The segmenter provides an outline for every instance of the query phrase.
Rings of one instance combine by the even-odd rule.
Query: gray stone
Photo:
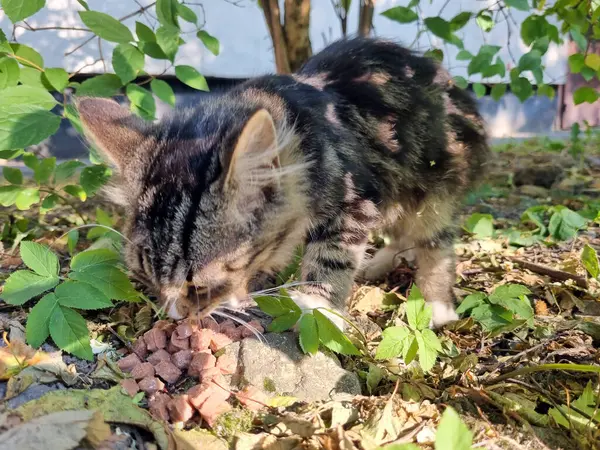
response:
[[[561,165],[550,163],[538,163],[538,164],[520,167],[515,170],[513,181],[516,186],[531,185],[540,186],[549,189],[555,183],[560,181],[564,176],[564,169]]]
[[[50,385],[34,383],[26,389],[23,392],[7,401],[7,405],[9,409],[15,409],[24,404],[30,401],[39,399],[41,397],[45,394],[52,391],[57,390],[60,388],[58,384]]]
[[[338,393],[346,393],[358,396],[361,392],[359,380],[356,374],[344,370],[335,356],[320,352],[313,356],[305,355],[299,347],[297,334],[290,332],[285,333],[269,333],[264,335],[266,343],[253,338],[247,338],[239,343],[235,343],[228,347],[227,353],[237,358],[237,372],[232,378],[232,384],[241,387],[249,383],[262,390],[268,395],[284,395],[296,397],[300,400],[309,401],[325,400]]]
[[[524,195],[531,197],[538,198],[544,198],[548,197],[549,193],[548,189],[540,186],[530,185],[523,185],[519,187],[519,194]]]

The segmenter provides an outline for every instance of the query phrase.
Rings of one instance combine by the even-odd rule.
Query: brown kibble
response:
[[[145,362],[139,364],[132,369],[131,372],[132,377],[137,380],[150,377],[154,377],[155,373],[154,367],[150,362]]]
[[[165,393],[161,392],[157,392],[156,394],[152,395],[149,399],[148,403],[150,412],[153,416],[164,421],[168,421],[169,419],[168,404],[170,403],[171,399],[169,395]]]
[[[175,331],[171,337],[170,343],[173,348],[177,349],[176,351],[182,350],[189,349],[190,345],[188,337],[183,338],[179,338],[176,332]]]
[[[163,382],[159,379],[155,377],[149,377],[145,378],[138,382],[139,389],[145,392],[150,395],[157,393],[158,391],[162,391],[165,387]]]
[[[134,397],[139,391],[140,389],[137,382],[133,379],[130,378],[121,380],[120,384],[121,386],[126,392],[130,397]]]
[[[148,356],[147,361],[151,363],[153,365],[155,365],[162,361],[170,361],[171,359],[171,355],[164,349],[160,349]]]
[[[236,364],[236,359],[230,355],[224,354],[217,359],[216,366],[222,374],[229,375],[235,373],[237,367]]]
[[[212,385],[215,392],[215,395],[219,395],[224,401],[228,399],[231,395],[230,386],[228,382],[223,375],[217,373],[209,383],[211,385]]]
[[[202,319],[202,326],[204,329],[208,329],[212,330],[215,334],[220,332],[220,325],[213,319],[209,317]]]
[[[173,422],[185,422],[191,419],[194,414],[194,410],[188,400],[188,395],[183,394],[173,397],[167,406],[172,423]]]
[[[171,357],[171,362],[178,368],[183,370],[188,368],[192,359],[192,351],[188,349],[186,350],[181,350],[175,353]]]
[[[260,322],[256,320],[251,320],[248,324],[248,325],[256,330],[256,332],[260,333],[264,333],[264,329]],[[241,327],[242,338],[252,337],[255,336],[254,332],[250,329],[245,327]]]
[[[144,333],[144,338],[148,350],[153,352],[159,349],[164,349],[167,344],[167,337],[165,331],[158,328],[154,328]]]
[[[117,363],[117,365],[121,371],[128,373],[131,372],[133,368],[142,363],[140,359],[134,352],[121,359]]]
[[[157,375],[165,381],[171,384],[176,382],[180,377],[182,373],[174,364],[168,361],[161,361],[154,367]]]
[[[242,331],[241,327],[237,327],[233,326],[231,327],[221,327],[221,333],[227,336],[233,341],[235,342],[241,340],[242,336]]]
[[[200,408],[199,412],[202,418],[207,422],[209,426],[213,427],[217,420],[220,415],[230,410],[231,406],[227,402],[222,400],[219,395],[211,395],[204,402]]]
[[[166,320],[160,320],[155,323],[155,324],[153,328],[161,330],[165,332],[167,339],[171,336],[177,325],[174,323],[170,321]]]
[[[547,316],[548,314],[548,306],[545,301],[541,300],[536,300],[535,303],[535,311],[536,315],[541,316]]]
[[[193,331],[194,331],[192,326],[188,323],[184,322],[176,327],[174,334],[175,336],[176,334],[179,339],[183,339],[188,338],[192,335]]]
[[[142,360],[146,358],[148,354],[148,350],[145,341],[142,337],[139,337],[135,342],[132,347],[135,354]]]
[[[209,348],[210,342],[214,333],[211,329],[200,329],[193,332],[190,338],[190,345],[192,350],[197,351],[207,349]]]
[[[201,352],[193,355],[193,356],[189,365],[188,372],[189,376],[199,377],[201,372],[209,368],[214,368],[216,364],[216,358],[212,354],[205,352]]]
[[[212,336],[210,344],[210,349],[214,352],[216,352],[231,344],[233,341],[226,335],[222,333],[217,333]]]
[[[212,394],[215,387],[214,384],[205,383],[201,383],[191,388],[187,392],[188,400],[191,405],[197,409],[199,409],[207,398]]]
[[[250,385],[251,386],[246,386],[243,390],[235,394],[235,395],[239,402],[251,410],[257,411],[264,407],[268,400],[267,395],[254,386]]]
[[[209,382],[216,378],[216,377],[221,375],[221,370],[215,367],[211,367],[205,369],[200,372],[199,376],[199,380],[202,382]]]
[[[235,327],[236,325],[233,320],[229,319],[227,319],[220,323],[220,329],[231,327]]]

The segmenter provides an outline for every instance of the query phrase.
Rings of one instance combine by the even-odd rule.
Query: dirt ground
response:
[[[431,373],[423,373],[415,362],[407,366],[400,360],[378,361],[373,358],[384,328],[402,321],[403,306],[385,304],[382,292],[394,292],[404,297],[413,280],[414,269],[404,262],[379,285],[356,284],[351,303],[351,317],[370,341],[368,356],[339,356],[342,367],[359,374],[364,394],[312,403],[295,402],[289,398],[253,413],[239,406],[210,429],[198,422],[170,427],[144,413],[148,401],[143,397],[122,407],[123,415],[113,411],[126,396],[112,388],[119,382],[106,359],[88,362],[64,355],[66,367],[48,368],[18,380],[25,385],[48,386],[57,391],[74,390],[69,404],[43,402],[44,388],[30,394],[31,402],[18,405],[6,398],[0,402],[0,432],[22,427],[22,421],[61,410],[97,408],[105,417],[65,418],[67,424],[84,421],[82,437],[73,436],[74,445],[59,448],[163,448],[167,442],[172,448],[286,449],[308,448],[369,450],[395,444],[415,444],[419,448],[453,448],[433,441],[442,411],[452,405],[473,434],[472,448],[499,449],[600,449],[600,374],[589,367],[600,367],[600,283],[587,272],[581,256],[586,245],[600,251],[600,139],[591,136],[578,143],[537,140],[497,147],[486,181],[466,199],[461,221],[465,228],[456,246],[457,266],[455,291],[459,300],[475,292],[491,293],[500,284],[526,285],[535,315],[529,322],[516,321],[495,331],[485,330],[479,320],[467,316],[438,333],[443,349]],[[129,339],[147,330],[156,319],[147,304],[121,305],[111,311],[85,314],[95,341],[118,350],[129,344]],[[569,239],[558,239],[540,231],[540,225],[524,219],[522,214],[535,205],[566,206],[588,220]],[[49,213],[32,233],[38,242],[50,244],[68,259],[63,240],[55,240],[76,224],[76,217],[66,208]],[[10,342],[21,336],[28,309],[0,303],[0,328]],[[3,280],[22,263],[10,239],[4,242],[0,273]],[[82,214],[93,223],[95,207],[116,211],[98,200],[84,206]],[[4,208],[0,215],[3,222],[20,220],[30,214]],[[45,428],[41,424],[36,430],[47,444],[57,433],[57,426]],[[559,234],[564,229],[545,222],[543,226]],[[13,385],[7,388],[27,394],[27,389]],[[0,380],[0,397],[8,386]],[[81,240],[80,248],[84,250],[90,241]],[[55,350],[46,344],[41,350]]]

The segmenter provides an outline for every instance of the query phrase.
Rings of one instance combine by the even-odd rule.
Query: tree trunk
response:
[[[375,0],[361,0],[360,3],[359,20],[358,31],[359,35],[363,37],[367,37],[371,34],[372,28],[372,23],[374,11],[375,4]]]
[[[281,17],[278,0],[262,0],[261,2],[262,8],[266,23],[268,27],[272,42],[277,73],[285,74],[291,72],[284,30],[281,24]]]
[[[312,49],[309,32],[311,7],[310,0],[285,0],[285,17],[284,28],[285,38],[287,45],[287,54],[290,68],[292,72],[298,70],[301,66],[312,54]]]

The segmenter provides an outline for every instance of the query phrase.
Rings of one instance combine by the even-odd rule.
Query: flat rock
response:
[[[313,356],[304,355],[299,347],[297,334],[288,332],[286,333],[269,333],[264,335],[266,342],[259,341],[255,338],[248,338],[232,344],[227,347],[226,353],[237,359],[237,369],[232,378],[232,384],[242,389],[248,383],[260,389],[269,396],[280,395],[292,396],[305,401],[315,401],[327,399],[337,393],[346,393],[358,396],[361,392],[359,380],[356,374],[344,370],[335,356],[320,352]]]

